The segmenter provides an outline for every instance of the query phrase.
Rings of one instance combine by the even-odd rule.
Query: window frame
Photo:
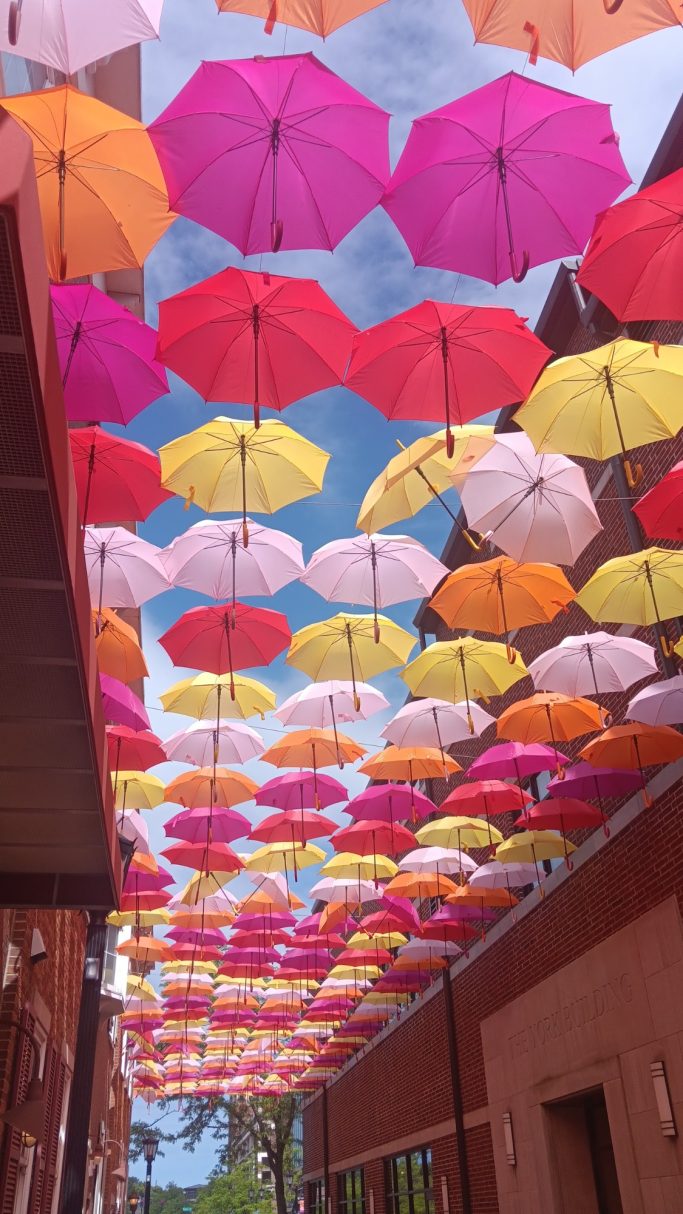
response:
[[[324,1188],[324,1179],[321,1177],[308,1182],[308,1214],[325,1214],[325,1208],[326,1202]]]
[[[337,1207],[340,1214],[365,1214],[365,1191],[364,1168],[360,1166],[337,1174]],[[347,1195],[347,1184],[350,1180],[351,1196]]]
[[[386,1214],[417,1214],[435,1214],[431,1146],[423,1146],[388,1158],[384,1162],[384,1175]],[[403,1181],[399,1179],[399,1168],[405,1171],[405,1187],[401,1187]],[[414,1163],[419,1170],[419,1176],[414,1175]],[[416,1210],[416,1198],[420,1199]]]

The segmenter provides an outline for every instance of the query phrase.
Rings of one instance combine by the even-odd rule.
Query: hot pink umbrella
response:
[[[160,558],[160,549],[122,527],[86,527],[84,531],[84,553],[92,602],[100,613],[103,606],[117,608],[139,606],[171,586]]]
[[[348,790],[337,780],[325,773],[301,772],[286,772],[269,780],[260,787],[255,796],[256,805],[273,807],[281,810],[300,809],[324,809],[348,800]]]
[[[166,836],[193,843],[198,842],[205,843],[210,829],[212,840],[216,842],[231,843],[240,838],[245,838],[251,830],[251,824],[247,818],[236,810],[216,806],[214,807],[199,807],[182,811],[175,815],[163,825]]]
[[[630,182],[611,123],[609,107],[510,73],[415,121],[382,203],[401,232],[417,264],[452,270],[497,284],[511,277],[521,282],[529,267],[584,251],[597,213],[610,205]]]
[[[70,420],[127,423],[151,402],[169,391],[165,368],[155,358],[157,335],[153,329],[91,284],[52,285],[51,296],[55,331],[67,416]]]
[[[282,249],[332,249],[379,202],[389,176],[388,131],[389,115],[308,54],[203,63],[170,105],[149,128],[167,183],[171,208],[224,236],[245,255]]]
[[[144,705],[138,696],[122,682],[111,676],[100,674],[100,685],[105,719],[113,724],[125,726],[135,731],[147,730],[151,729],[150,721]]]
[[[602,693],[624,691],[637,681],[657,673],[657,664],[653,647],[636,639],[600,631],[589,634],[564,637],[559,645],[547,651],[528,664],[528,669],[536,687],[541,690],[557,691],[569,696],[598,696]]]
[[[174,586],[200,591],[216,599],[231,598],[234,605],[237,596],[270,596],[304,573],[304,564],[301,542],[284,532],[247,520],[201,520],[175,539],[163,553],[163,564]],[[244,523],[248,528],[248,548],[244,544]]]
[[[90,3],[84,5],[81,0],[15,0],[5,1],[1,7],[4,18],[0,31],[0,49],[56,69],[68,77],[97,60],[124,48],[158,36],[163,0],[108,0],[106,6],[95,10]]]
[[[382,821],[397,822],[427,817],[437,812],[437,806],[427,797],[409,785],[388,784],[372,785],[350,800],[343,810],[355,819],[374,819]]]
[[[554,748],[541,743],[525,744],[518,742],[508,742],[491,746],[469,765],[467,779],[502,779],[514,777],[521,789],[521,783],[525,778],[548,771],[555,771],[558,764],[569,764],[569,758]]]

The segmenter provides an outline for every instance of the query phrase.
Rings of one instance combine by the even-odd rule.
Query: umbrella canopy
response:
[[[147,772],[123,771],[116,772],[115,803],[116,808],[120,810],[129,809],[155,809],[164,801],[164,786],[162,781],[157,777]]]
[[[96,425],[69,429],[69,436],[80,514],[84,524],[103,523],[116,518],[143,522],[155,508],[173,495],[160,486],[160,460],[155,453],[142,445],[114,436]]]
[[[50,276],[54,280],[84,276],[97,272],[141,266],[152,247],[176,217],[168,207],[168,197],[157,157],[144,125],[67,84],[59,87],[2,99],[0,105],[15,118],[32,139],[46,254]]]
[[[129,688],[116,678],[103,673],[99,676],[102,703],[105,720],[114,724],[125,726],[135,731],[151,729],[150,721],[144,705],[138,696]]]
[[[306,626],[294,633],[286,660],[288,664],[301,670],[315,681],[346,678],[350,675],[354,691],[354,706],[358,711],[360,703],[357,693],[357,680],[365,680],[392,668],[404,664],[416,642],[416,638],[384,616],[358,615],[342,612],[327,620]],[[376,634],[379,626],[379,640]]]
[[[676,464],[656,485],[639,499],[632,508],[647,536],[660,539],[670,539],[680,542],[683,537],[683,461]]]
[[[491,746],[470,764],[467,774],[469,779],[501,779],[513,777],[517,780],[520,787],[522,780],[540,773],[554,770],[558,762],[568,764],[570,759],[552,747],[537,743],[524,744],[518,741],[512,741]]]
[[[194,608],[186,612],[158,639],[175,665],[188,667],[220,675],[251,666],[267,665],[290,644],[291,634],[285,616],[278,612],[237,603]],[[230,680],[230,698],[236,694]]]
[[[315,773],[319,767],[336,765],[343,766],[345,762],[353,763],[366,753],[366,749],[347,736],[336,731],[312,728],[290,732],[280,738],[262,754],[262,760],[278,767],[302,767],[311,766]]]
[[[507,652],[509,647],[496,642],[481,641],[473,637],[465,637],[458,640],[431,643],[400,674],[414,695],[440,698],[455,703],[465,700],[468,714],[467,721],[470,734],[474,735],[474,720],[469,710],[471,699],[501,694],[528,674],[518,651]]]
[[[644,320],[683,320],[683,308],[678,287],[683,266],[683,234],[681,228],[683,209],[683,167],[660,179],[599,215],[577,277],[582,288],[597,296],[622,323]],[[680,16],[667,0],[647,6],[650,13],[658,9],[680,21]]]
[[[683,675],[679,674],[666,680],[654,683],[645,688],[630,700],[625,714],[628,719],[651,725],[676,725],[683,722]]]
[[[231,843],[240,838],[245,838],[251,829],[251,823],[244,815],[235,810],[217,806],[199,807],[183,810],[164,823],[164,831],[168,837],[180,839],[191,843],[206,842],[209,835],[214,842]]]
[[[396,823],[409,818],[413,821],[427,817],[437,812],[437,805],[420,791],[409,786],[389,782],[381,785],[370,785],[348,802],[343,811],[355,819],[368,819]]]
[[[550,564],[519,563],[504,556],[487,561],[463,566],[449,574],[432,599],[430,605],[451,629],[468,629],[500,635],[527,625],[549,622],[575,597],[575,592],[560,569]]]
[[[477,870],[477,863],[464,852],[457,849],[440,846],[422,846],[403,856],[399,863],[399,867],[402,871],[422,873],[426,872],[451,874],[467,872],[472,873]]]
[[[510,277],[521,282],[530,266],[582,252],[591,233],[596,213],[611,204],[630,182],[612,126],[609,106],[560,91],[512,72],[415,121],[382,203],[400,230],[417,264],[456,271],[497,285]]]
[[[163,168],[174,210],[221,234],[245,255],[287,249],[332,249],[379,202],[389,176],[388,115],[309,53],[203,63],[149,130]]]
[[[392,878],[385,888],[390,892],[400,896],[421,901],[428,899],[447,896],[455,892],[457,887],[448,877],[434,872],[422,872],[418,873],[408,872],[400,872]]]
[[[326,859],[325,851],[309,842],[305,846],[289,841],[269,843],[245,858],[245,868],[253,872],[263,873],[284,872],[295,872],[299,869],[320,864]]]
[[[577,595],[577,603],[596,621],[651,625],[683,614],[683,553],[654,547],[609,560],[599,567]]]
[[[599,802],[610,797],[620,797],[641,787],[641,779],[638,773],[611,767],[599,767],[584,761],[564,769],[561,779],[554,777],[548,782],[547,791],[551,797],[576,797],[583,800],[594,799]]]
[[[439,808],[444,813],[467,814],[471,812],[487,816],[516,811],[523,811],[535,801],[531,794],[521,789],[516,785],[500,780],[479,780],[461,785],[452,791],[441,804]]]
[[[559,834],[544,830],[520,831],[506,840],[497,848],[496,857],[503,865],[509,863],[535,864],[538,878],[538,865],[544,861],[565,858],[576,849],[574,844],[569,843]]]
[[[400,747],[437,747],[441,750],[455,743],[467,740],[471,736],[468,724],[468,714],[474,726],[474,736],[479,736],[494,723],[494,718],[477,704],[453,704],[441,699],[426,698],[407,703],[398,711],[381,732],[380,736]]]
[[[153,329],[91,284],[51,286],[52,310],[67,416],[72,421],[97,421],[127,423],[146,406],[169,390],[165,369],[155,358],[157,334]]]
[[[600,809],[581,800],[567,796],[565,797],[549,798],[537,804],[528,807],[518,819],[516,824],[532,830],[557,830],[563,835],[569,830],[577,830],[590,829],[604,824],[608,820]]]
[[[236,721],[222,724],[218,729],[212,724],[200,720],[194,722],[186,729],[178,731],[164,741],[168,760],[192,763],[199,767],[207,766],[212,762],[242,764],[263,754],[264,742],[258,733],[242,722]]]
[[[653,726],[637,723],[611,727],[585,745],[579,753],[579,757],[597,766],[603,765],[630,770],[640,770],[648,766],[657,766],[670,762],[674,762],[683,757],[683,736],[676,730],[666,725]]]
[[[383,695],[369,684],[363,683],[356,684],[356,698],[351,682],[342,680],[328,680],[323,682],[310,684],[284,701],[274,714],[284,725],[314,726],[320,729],[335,725],[336,721],[349,722],[366,719],[370,716],[389,707],[389,703]],[[357,701],[360,706],[357,711],[355,706]]]
[[[357,335],[345,383],[391,419],[429,420],[446,421],[446,454],[452,459],[457,433],[450,426],[464,423],[490,410],[524,399],[550,355],[548,349],[511,309],[483,308],[426,301]]]
[[[477,871],[468,876],[468,885],[472,888],[476,888],[480,885],[485,888],[519,888],[537,881],[537,872],[535,866],[531,864],[509,861],[503,865],[497,858],[478,867]]]
[[[341,383],[356,329],[314,280],[289,278],[231,267],[160,303],[158,357],[193,387],[208,402],[228,401],[253,406],[255,426],[259,425],[261,404],[280,411],[297,399]]]
[[[623,691],[636,682],[657,673],[657,664],[653,647],[633,638],[602,632],[564,637],[559,645],[542,654],[529,664],[529,671],[536,687],[559,692],[571,697]]]
[[[325,817],[319,812],[300,809],[285,810],[267,817],[251,829],[249,838],[263,843],[280,842],[297,843],[305,847],[309,840],[330,835],[337,829],[337,823]]]
[[[424,747],[400,747],[389,745],[363,762],[358,771],[374,779],[417,781],[423,779],[447,777],[462,770],[459,764],[449,755],[436,748]]]
[[[124,621],[111,609],[103,608],[101,613],[92,610],[92,620],[95,633],[95,643],[99,669],[102,674],[111,676],[123,683],[131,683],[148,675],[147,665],[135,629]]]
[[[270,514],[291,503],[321,491],[329,455],[278,420],[268,420],[259,427],[225,417],[220,417],[159,448],[163,486],[208,511],[242,511],[244,547],[248,546],[249,537],[247,515],[249,510]]]
[[[275,693],[263,683],[236,673],[232,678],[235,694],[234,700],[230,697],[231,675],[216,675],[206,672],[202,672],[191,678],[180,681],[158,696],[165,712],[172,712],[201,719],[243,719],[258,715],[264,720],[266,713],[272,711],[276,704]]]
[[[640,342],[620,338],[604,346],[581,354],[558,359],[545,369],[525,402],[515,414],[515,420],[529,436],[538,452],[559,452],[602,460],[618,454],[625,456],[629,449],[675,437],[683,424],[683,408],[680,403],[683,380],[683,351],[680,347]],[[633,471],[627,460],[625,466],[630,485],[635,486],[642,478],[642,469]]]
[[[317,34],[324,39],[331,33],[359,16],[380,6],[386,0],[314,0],[314,4],[308,0],[216,0],[219,12],[238,12],[265,19],[265,33],[272,35],[276,22]]]
[[[606,715],[600,707],[589,700],[579,697],[573,698],[557,693],[537,693],[529,698],[517,702],[503,712],[498,718],[497,729],[498,736],[526,743],[566,741],[603,728]]]
[[[207,767],[199,770],[182,773],[171,781],[165,788],[165,800],[190,808],[211,805],[214,801],[223,807],[230,807],[253,799],[257,791],[258,785],[242,772],[232,771],[222,768]]]
[[[346,789],[339,781],[324,773],[300,771],[301,772],[284,772],[263,784],[256,792],[255,799],[257,805],[274,807],[283,811],[318,807],[324,809],[347,800],[349,795]]]
[[[461,490],[462,502],[469,524],[479,529],[509,556],[518,561],[552,561],[557,564],[572,565],[590,541],[602,529],[583,470],[562,455],[537,454],[530,440],[524,433],[497,434],[495,445],[474,464]]]
[[[117,772],[121,769],[145,771],[154,766],[167,761],[165,746],[155,734],[148,730],[135,731],[129,727],[121,725],[106,726],[108,755],[110,769]]]
[[[412,832],[400,824],[386,823],[373,819],[368,820],[357,820],[350,825],[336,830],[330,841],[337,852],[351,852],[363,856],[381,855],[396,856],[414,847],[415,840]]]
[[[105,11],[96,14],[77,0],[43,0],[40,4],[17,2],[2,5],[2,24],[0,28],[0,49],[53,68],[67,76],[75,75],[79,70],[126,47],[158,37],[163,0],[111,0]]]
[[[84,552],[91,599],[100,614],[103,606],[116,608],[137,607],[171,586],[160,557],[160,549],[122,527],[86,527],[84,531]]]
[[[466,815],[446,815],[424,825],[416,833],[416,838],[421,845],[442,847],[463,851],[488,848],[494,850],[503,840],[502,833],[487,820]]]
[[[233,603],[237,596],[272,596],[284,586],[300,577],[305,569],[301,543],[284,532],[258,524],[247,518],[243,520],[203,520],[193,525],[187,532],[176,537],[164,552],[163,563],[174,586],[200,591],[216,599],[232,597]],[[248,547],[244,544],[245,533],[248,538]]]

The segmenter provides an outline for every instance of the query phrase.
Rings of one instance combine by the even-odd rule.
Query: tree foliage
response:
[[[214,1177],[200,1196],[195,1208],[194,1214],[270,1214],[272,1207],[272,1196],[260,1186],[253,1161],[245,1161]]]
[[[152,1185],[150,1192],[150,1214],[182,1214],[185,1201],[183,1189],[173,1182],[169,1182],[165,1187]],[[128,1180],[128,1198],[134,1193],[140,1197],[140,1203],[139,1210],[142,1211],[142,1199],[144,1192],[144,1181],[132,1176]]]

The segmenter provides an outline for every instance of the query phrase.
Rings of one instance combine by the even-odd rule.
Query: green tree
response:
[[[270,1214],[272,1207],[272,1196],[260,1186],[253,1162],[245,1161],[214,1177],[200,1196],[195,1208],[194,1214]]]
[[[150,1214],[182,1214],[185,1202],[183,1189],[173,1182],[169,1182],[166,1186],[152,1185],[150,1193]],[[142,1204],[144,1192],[145,1182],[131,1175],[128,1181],[128,1198],[135,1193],[140,1197],[139,1214],[142,1214]]]

